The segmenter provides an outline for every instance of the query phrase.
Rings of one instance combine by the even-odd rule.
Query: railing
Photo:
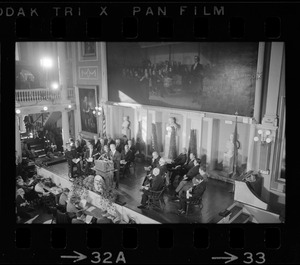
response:
[[[25,89],[23,90],[16,90],[15,93],[15,100],[20,103],[32,102],[47,101],[60,101],[61,99],[61,91],[59,90],[57,91],[45,89]],[[68,99],[73,99],[74,97],[74,89],[72,88],[68,88],[68,93],[67,91]]]

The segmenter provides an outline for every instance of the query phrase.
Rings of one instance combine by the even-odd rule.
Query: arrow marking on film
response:
[[[74,258],[77,259],[72,262],[77,262],[87,258],[88,257],[78,252],[74,251],[73,251],[74,253],[78,255],[79,256],[61,256],[61,258],[72,258],[72,259]]]
[[[227,252],[225,252],[223,253],[230,256],[224,257],[212,257],[212,259],[223,259],[228,261],[225,261],[225,264],[233,261],[238,259],[238,257],[234,255]]]

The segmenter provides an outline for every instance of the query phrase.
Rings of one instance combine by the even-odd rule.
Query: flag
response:
[[[106,120],[103,105],[102,107],[102,124],[103,134],[102,132],[103,137],[106,137]]]
[[[188,154],[193,153],[197,158],[197,138],[196,133],[197,133],[196,129],[191,129],[190,134],[190,138],[189,145]]]
[[[234,134],[233,141],[234,146],[233,163],[233,172],[232,177],[235,177],[237,175],[237,171],[238,155],[238,148],[239,148],[237,128],[237,112],[236,114],[236,118]]]
[[[170,144],[168,158],[173,159],[175,159],[177,157],[176,146],[176,134],[175,129],[173,126],[172,129],[170,139]]]
[[[155,151],[159,152],[158,148],[157,139],[156,127],[155,123],[152,123],[152,150]]]

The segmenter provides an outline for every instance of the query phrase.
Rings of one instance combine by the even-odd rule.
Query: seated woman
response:
[[[25,196],[25,191],[21,188],[19,188],[16,193],[16,201],[17,215],[22,218],[27,219],[31,218],[31,216],[29,213],[29,212],[34,210],[33,208],[28,205],[30,205],[28,201],[25,199],[24,194]]]

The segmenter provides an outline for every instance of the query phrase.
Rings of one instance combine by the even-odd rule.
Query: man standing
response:
[[[120,165],[121,155],[116,149],[116,148],[115,144],[110,144],[110,160],[112,160],[114,164],[114,170],[115,168],[114,176],[116,184],[115,188],[118,189],[119,187],[119,175]]]
[[[71,149],[71,146],[69,142],[67,142],[66,145],[65,158],[67,159],[68,165],[68,172],[69,180],[72,181],[74,180],[73,175],[74,177],[73,168],[74,164],[72,160],[75,158],[77,159],[77,153],[75,149]]]
[[[131,150],[130,150],[128,145],[126,145],[125,144],[124,149],[121,154],[121,163],[124,164],[124,168],[123,175],[124,176],[126,177],[128,173],[130,165],[133,161],[133,155]]]

